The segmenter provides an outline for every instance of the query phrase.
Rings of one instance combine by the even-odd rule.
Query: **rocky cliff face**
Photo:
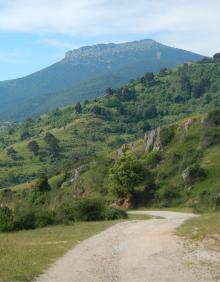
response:
[[[144,40],[131,42],[118,44],[111,43],[107,44],[99,44],[91,46],[85,46],[78,49],[73,50],[66,52],[65,57],[62,62],[74,62],[76,63],[78,61],[82,62],[82,60],[95,60],[93,59],[100,60],[106,60],[106,59],[110,62],[114,60],[115,56],[119,56],[121,57],[126,55],[127,56],[129,55],[129,51],[132,54],[138,54],[138,52],[144,52],[148,51],[153,50],[155,51],[155,55],[158,59],[158,52],[157,50],[163,47],[163,45],[154,41],[150,39],[146,39]]]
[[[161,141],[160,138],[160,128],[157,128],[157,129],[150,131],[149,132],[145,134],[144,138],[145,150],[146,152],[155,151],[159,151],[162,147]]]

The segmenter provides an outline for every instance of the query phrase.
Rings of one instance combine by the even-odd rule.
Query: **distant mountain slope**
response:
[[[178,49],[165,46],[152,40],[143,40],[119,44],[101,44],[83,47],[66,53],[65,58],[49,67],[25,77],[17,79],[0,82],[0,97],[1,101],[0,112],[0,120],[20,120],[38,114],[45,112],[48,110],[74,102],[96,97],[107,87],[117,87],[128,82],[130,78],[134,78],[139,76],[148,71],[157,72],[163,67],[171,67],[188,61],[202,59],[200,55],[183,50]]]

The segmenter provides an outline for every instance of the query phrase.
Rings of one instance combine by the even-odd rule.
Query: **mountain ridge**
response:
[[[166,46],[151,40],[144,40],[118,44],[109,43],[83,47],[67,52],[64,58],[60,61],[46,68],[22,78],[0,82],[0,96],[1,100],[0,117],[0,121],[13,121],[20,120],[40,114],[57,107],[66,105],[89,98],[94,98],[100,95],[107,87],[118,87],[128,82],[131,77],[136,78],[148,71],[153,72],[157,72],[164,67],[172,67],[186,62],[200,60],[202,56],[191,52]],[[54,96],[52,100],[48,97]],[[89,90],[91,85],[91,91]]]

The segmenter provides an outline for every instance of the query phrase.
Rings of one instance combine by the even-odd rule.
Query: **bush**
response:
[[[53,224],[55,221],[55,217],[54,213],[47,211],[40,211],[35,214],[36,220],[36,227],[43,227]]]
[[[76,219],[76,207],[75,202],[65,202],[61,204],[61,206],[57,209],[55,218],[56,222],[61,223],[66,223],[70,221],[75,221]]]
[[[81,199],[76,201],[74,205],[74,212],[75,220],[80,221],[89,221],[104,220],[103,215],[105,208],[103,201],[98,198],[83,198]]]
[[[203,212],[220,210],[220,187],[219,189],[215,189],[212,191],[208,191],[204,190],[201,192],[200,193],[196,202],[193,206],[196,212]]]
[[[214,111],[209,113],[207,117],[204,122],[204,126],[203,141],[204,146],[208,147],[209,146],[213,145],[218,144],[220,143],[220,110],[216,110]]]
[[[90,221],[109,220],[113,220],[127,217],[127,213],[122,210],[110,207],[106,207],[106,206],[102,200],[103,199],[90,197],[88,198],[84,198],[71,202],[66,202],[61,205],[58,210],[56,216],[56,221],[60,223],[64,223],[70,221]]]
[[[206,175],[205,170],[198,164],[194,164],[190,166],[183,171],[182,176],[186,184],[190,185],[194,183],[199,180],[203,179]]]
[[[213,111],[209,113],[205,122],[210,123],[208,124],[220,125],[220,110],[217,110]]]
[[[162,159],[161,152],[159,151],[151,151],[153,152],[149,152],[146,157],[146,161],[145,161],[148,167],[150,168],[154,168]]]
[[[120,209],[118,209],[111,207],[107,207],[109,208],[106,208],[103,214],[103,218],[106,220],[115,220],[119,219],[124,218],[124,219],[128,217],[126,212]]]
[[[35,188],[31,190],[28,195],[28,198],[27,198],[30,203],[36,205],[34,206],[44,205],[48,203],[49,203],[50,199],[50,194],[48,193],[41,192],[36,188]]]
[[[161,189],[156,192],[156,199],[155,203],[156,203],[158,207],[165,207],[174,206],[179,204],[181,200],[181,195],[178,187],[167,186],[163,186]]]
[[[36,181],[35,188],[35,189],[39,190],[41,192],[46,192],[51,190],[51,188],[48,182],[48,177],[46,176],[42,176]]]
[[[168,145],[171,142],[175,135],[175,127],[173,126],[169,126],[171,127],[163,127],[160,131],[160,136],[161,144],[164,146]]]
[[[36,228],[36,218],[34,212],[31,210],[18,210],[14,212],[13,226],[13,230],[31,229],[32,229]]]
[[[0,231],[3,232],[8,232],[13,230],[13,214],[12,210],[7,207],[1,207],[0,210]]]

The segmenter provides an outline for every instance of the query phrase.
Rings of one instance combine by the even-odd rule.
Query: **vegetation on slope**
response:
[[[0,171],[1,175],[0,184],[2,188],[8,187],[31,181],[42,174],[46,174],[51,177],[64,171],[76,168],[81,164],[90,162],[91,160],[105,155],[122,144],[127,143],[141,136],[147,131],[160,125],[170,123],[182,117],[197,113],[206,112],[220,106],[220,98],[219,94],[220,88],[220,63],[207,61],[194,64],[186,64],[178,68],[169,70],[163,68],[158,75],[147,73],[144,77],[116,90],[108,88],[105,96],[91,101],[85,101],[79,108],[73,106],[62,109],[57,109],[40,117],[29,119],[24,122],[1,127],[0,146]]]
[[[104,97],[63,109],[58,109],[44,116],[5,128],[2,136],[1,157],[2,186],[5,187],[34,180],[31,184],[24,184],[31,189],[4,189],[1,194],[1,202],[0,223],[2,231],[7,231],[33,228],[54,224],[84,220],[116,219],[125,216],[122,211],[107,206],[111,205],[123,207],[141,205],[165,207],[181,205],[201,210],[215,210],[219,208],[220,202],[219,194],[218,161],[220,138],[220,111],[216,110],[204,115],[193,116],[174,122],[181,117],[197,112],[205,112],[219,105],[220,81],[219,82],[220,65],[218,61],[204,60],[196,64],[187,64],[173,70],[162,69],[156,77],[153,73],[146,73],[142,78],[116,90],[108,88]],[[123,143],[127,144],[115,151]]]

